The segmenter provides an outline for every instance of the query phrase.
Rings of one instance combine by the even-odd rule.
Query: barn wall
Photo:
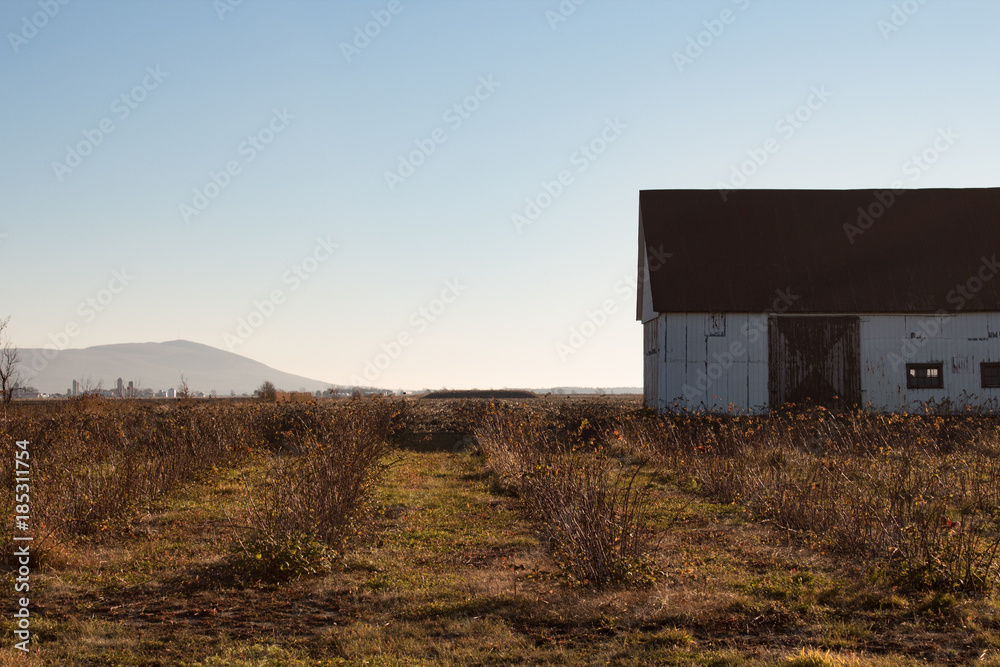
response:
[[[644,406],[656,409],[659,405],[659,389],[660,383],[659,378],[661,370],[661,350],[660,319],[656,318],[643,323],[644,343]]]
[[[648,406],[658,405],[660,410],[703,409],[720,412],[745,412],[766,410],[768,395],[767,372],[767,319],[765,315],[741,314],[678,313],[662,314],[644,325],[649,333],[655,321],[658,350],[655,363],[647,343],[645,396]],[[651,367],[654,362],[660,371],[655,374]]]
[[[889,411],[918,411],[928,401],[939,403],[948,398],[959,407],[969,406],[997,408],[1000,401],[1000,389],[981,389],[980,361],[1000,362],[1000,313],[961,313],[947,317],[903,315],[862,316],[860,322],[862,370],[862,402],[876,410]],[[905,371],[906,363],[943,362],[943,389],[907,389]]]
[[[1000,361],[1000,313],[962,313],[946,317],[909,315],[864,315],[860,316],[861,402],[870,409],[881,411],[916,411],[929,401],[940,403],[949,398],[956,407],[972,406],[1000,410],[1000,389],[982,389],[979,363]],[[768,410],[768,351],[767,316],[763,314],[725,314],[723,330],[709,313],[662,314],[645,323],[645,405],[667,411],[687,408],[726,412],[731,408],[738,412],[762,412]],[[943,363],[943,389],[906,389],[906,363]]]
[[[948,399],[957,407],[972,406],[1000,410],[1000,389],[981,388],[980,362],[1000,362],[1000,313],[961,313],[945,317],[909,315],[861,315],[860,320],[861,400],[869,409],[883,411],[917,411],[928,402],[940,403]],[[762,412],[768,410],[768,354],[767,315],[727,313],[721,320],[707,313],[661,314],[645,323],[645,404],[666,411],[682,409],[704,409],[720,412]],[[906,363],[943,363],[943,389],[906,389]]]

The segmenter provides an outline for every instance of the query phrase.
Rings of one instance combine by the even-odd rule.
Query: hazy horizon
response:
[[[359,387],[395,391],[517,389],[548,391],[558,389],[641,393],[641,386],[548,386],[482,387],[339,385],[319,377],[309,377],[287,373],[283,369],[266,366],[258,361],[220,348],[184,340],[108,344],[82,348],[67,348],[58,352],[44,348],[20,348],[22,377],[21,386],[49,394],[66,394],[76,380],[83,391],[112,391],[120,377],[125,385],[134,381],[136,390],[166,391],[171,388],[179,389],[182,377],[191,391],[224,397],[234,391],[239,395],[251,395],[265,381],[271,381],[279,390],[292,391],[325,392],[332,387]]]
[[[626,387],[642,385],[642,328],[635,320],[638,193],[643,189],[961,187],[996,186],[998,83],[985,74],[1000,66],[1000,45],[993,34],[1000,6],[985,0],[809,2],[742,0],[656,2],[634,0],[293,2],[203,0],[157,3],[18,0],[0,4],[5,46],[0,49],[0,84],[9,94],[0,131],[0,263],[9,279],[0,310],[20,348],[64,348],[183,339],[229,350],[289,373],[334,383],[394,387]]]

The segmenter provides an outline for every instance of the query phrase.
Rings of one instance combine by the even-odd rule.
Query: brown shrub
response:
[[[650,508],[649,483],[641,482],[642,464],[626,466],[608,456],[592,441],[583,437],[590,427],[585,418],[572,434],[546,422],[538,413],[517,407],[494,405],[484,416],[476,435],[488,467],[496,474],[501,484],[519,494],[528,508],[539,518],[552,539],[552,547],[560,564],[574,581],[603,585],[648,583],[651,579],[646,555],[650,539]]]
[[[298,455],[279,457],[267,473],[263,485],[252,489],[250,496],[250,529],[283,539],[298,535],[312,535],[334,549],[340,549],[348,538],[361,532],[373,488],[387,467],[386,457],[394,447],[390,443],[396,410],[391,402],[379,399],[359,399],[336,409],[320,413],[318,422],[309,427],[299,416],[299,423],[303,424],[297,444]]]
[[[981,416],[887,415],[853,412],[834,414],[822,408],[783,412],[764,417],[720,417],[692,414],[660,418],[638,412],[621,422],[623,437],[640,454],[656,451],[679,483],[726,502],[739,502],[758,518],[799,534],[820,547],[864,559],[874,558],[894,577],[912,586],[983,591],[995,586],[1000,576],[1000,430],[995,419]]]
[[[55,544],[70,542],[82,536],[99,534],[117,524],[119,528],[142,506],[186,483],[219,467],[237,464],[250,449],[265,448],[278,452],[328,451],[326,458],[293,464],[302,468],[297,485],[318,476],[337,474],[339,493],[360,478],[357,468],[368,466],[380,451],[373,443],[382,441],[395,413],[391,406],[336,404],[318,410],[307,404],[281,405],[252,402],[175,403],[169,406],[152,402],[85,399],[42,408],[16,404],[0,416],[0,428],[5,460],[13,463],[17,440],[29,440],[31,530],[34,554],[42,555]],[[0,510],[14,514],[14,468],[12,463],[0,468]],[[322,486],[313,493],[317,508],[327,507]],[[10,539],[13,528],[7,522],[0,530],[0,539]],[[337,497],[343,505],[354,502],[349,492]]]

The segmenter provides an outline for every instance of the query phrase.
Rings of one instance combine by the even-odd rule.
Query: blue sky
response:
[[[284,370],[335,383],[398,387],[637,386],[642,380],[641,328],[634,316],[638,191],[656,188],[714,188],[725,182],[751,188],[948,187],[997,186],[1000,44],[995,37],[1000,5],[993,0],[669,1],[606,0],[309,2],[246,0],[6,2],[0,4],[0,90],[0,261],[5,279],[0,315],[10,315],[13,340],[23,347],[81,347],[111,343],[188,339],[237,352]],[[934,164],[912,161],[928,150]]]

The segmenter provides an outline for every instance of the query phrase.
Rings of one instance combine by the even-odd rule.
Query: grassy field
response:
[[[1000,431],[993,417],[840,417],[816,410],[762,419],[656,418],[640,410],[639,398],[547,398],[512,404],[452,400],[322,402],[317,405],[214,404],[163,406],[93,402],[41,408],[16,405],[2,420],[6,461],[13,461],[15,439],[30,438],[37,454],[32,509],[38,531],[52,532],[31,572],[31,653],[14,650],[12,560],[4,576],[5,605],[0,665],[324,665],[355,664],[1000,665],[1000,603],[995,552],[999,495],[994,467]],[[630,564],[617,579],[595,580],[593,544],[573,540],[573,526],[614,527],[625,521],[625,530],[611,532],[610,562]],[[273,549],[282,567],[253,569],[258,553]],[[13,513],[11,464],[4,463],[5,511]],[[614,546],[632,539],[634,551]]]

